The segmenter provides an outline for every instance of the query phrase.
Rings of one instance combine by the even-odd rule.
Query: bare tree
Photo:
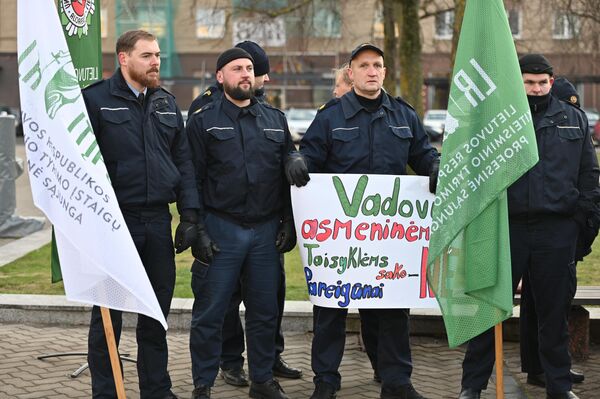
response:
[[[399,45],[399,64],[401,69],[400,80],[400,86],[402,95],[404,99],[411,103],[419,115],[423,117],[423,104],[422,97],[423,75],[422,64],[421,60],[422,50],[419,19],[419,0],[405,0],[400,2],[399,13],[400,36],[401,38]]]

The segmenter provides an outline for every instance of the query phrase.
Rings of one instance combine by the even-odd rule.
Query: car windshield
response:
[[[589,122],[594,122],[599,120],[600,116],[600,115],[597,110],[588,108],[585,108],[583,109],[587,117]]]

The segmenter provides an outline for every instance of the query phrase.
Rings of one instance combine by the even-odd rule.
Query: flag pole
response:
[[[107,345],[109,353],[117,395],[118,399],[126,399],[124,386],[119,356],[117,350],[111,318],[109,309],[105,307],[100,307]]]
[[[495,333],[495,341],[496,381],[496,399],[504,399],[503,367],[503,348],[502,325],[502,321],[501,323],[496,324],[494,329]]]

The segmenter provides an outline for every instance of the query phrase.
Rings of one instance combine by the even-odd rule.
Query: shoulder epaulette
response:
[[[401,97],[399,96],[393,98],[401,103],[406,105],[413,110],[415,110],[416,111],[414,107],[409,103]]]
[[[193,115],[204,112],[205,111],[209,109],[213,108],[214,104],[214,102],[211,102],[206,104],[194,112]]]
[[[326,103],[322,105],[318,108],[317,112],[320,112],[339,102],[341,100],[338,98],[333,98]]]
[[[160,90],[161,90],[168,94],[169,95],[173,98],[175,99],[175,96],[170,92],[163,87],[161,85]]]
[[[100,79],[90,84],[83,89],[81,90],[86,90],[90,88],[98,85],[106,81],[104,79]]]
[[[283,115],[285,116],[285,113],[281,110],[278,108],[268,103],[264,102],[257,102],[261,105],[266,107],[267,108],[272,109],[277,111]]]

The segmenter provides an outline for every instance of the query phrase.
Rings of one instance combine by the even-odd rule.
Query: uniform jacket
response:
[[[181,115],[173,96],[162,88],[148,89],[146,94],[145,107],[140,104],[127,84],[119,68],[111,78],[97,82],[83,90],[83,95],[93,129],[119,203],[123,207],[160,206],[176,201],[179,209],[195,208],[199,206],[192,161]]]
[[[600,199],[600,192],[598,187],[599,171],[596,155],[589,132],[587,120],[579,109],[550,96],[548,106],[541,120],[535,125],[539,162],[512,185],[508,188],[509,212],[510,218],[529,218],[547,215],[574,216],[578,210],[588,209]]]
[[[207,211],[215,213],[242,225],[250,225],[263,222],[275,217],[283,219],[291,218],[291,209],[288,184],[285,178],[283,164],[287,154],[292,149],[292,142],[286,120],[283,113],[277,109],[253,100],[251,106],[241,109],[223,97],[206,105],[190,117],[187,127],[187,131],[193,154],[194,164],[198,180],[198,190],[200,194],[201,212]]]
[[[376,112],[370,113],[361,106],[353,90],[338,99],[333,99],[322,108],[300,142],[300,150],[307,160],[309,172],[334,173],[361,173],[401,175],[406,174],[406,164],[410,165],[418,175],[429,175],[432,162],[439,157],[438,152],[430,145],[422,124],[413,108],[400,99],[396,99],[384,92],[381,105]]]

